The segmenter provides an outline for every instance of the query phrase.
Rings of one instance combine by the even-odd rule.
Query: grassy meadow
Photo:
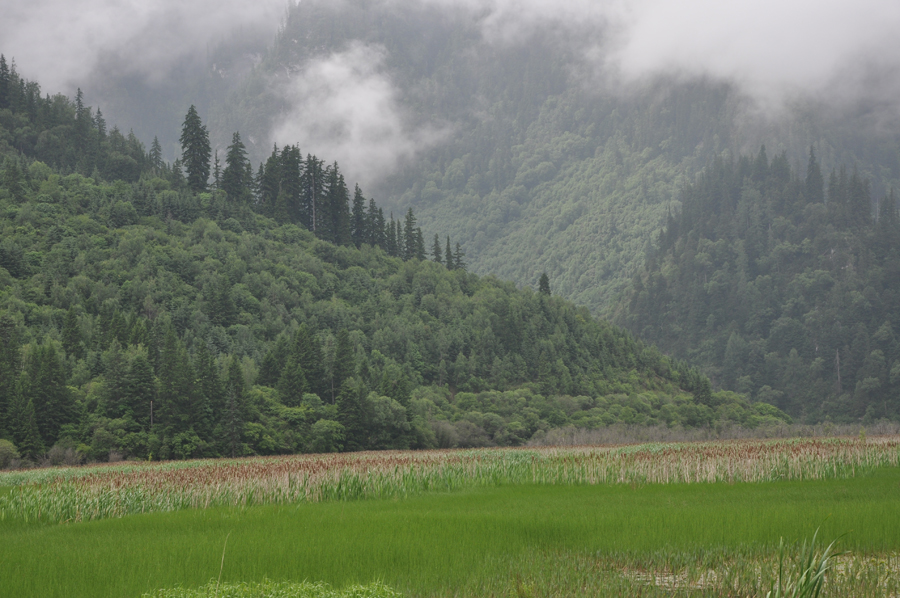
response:
[[[144,465],[140,464],[2,474],[6,492],[0,492],[0,596],[251,596],[364,595],[447,596],[704,595],[764,596],[777,576],[778,542],[784,538],[790,557],[816,532],[827,542],[839,537],[838,556],[825,586],[825,595],[885,596],[900,592],[900,439],[818,440],[716,443],[595,448],[369,454]],[[165,502],[161,497],[186,483],[195,491]],[[329,584],[316,595],[305,582]],[[112,509],[116,491],[128,508]],[[214,501],[209,487],[228,498]],[[59,517],[77,511],[82,517]],[[161,479],[174,480],[168,489]]]

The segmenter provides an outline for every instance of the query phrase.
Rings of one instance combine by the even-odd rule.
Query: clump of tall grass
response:
[[[790,575],[785,572],[785,546],[782,538],[779,548],[779,564],[777,584],[767,593],[766,598],[818,598],[822,591],[826,576],[833,564],[835,540],[820,552],[816,546],[818,529],[807,547],[805,540],[800,550],[800,558],[796,566],[795,578],[791,579],[785,579]]]
[[[382,498],[401,498],[429,491],[451,491],[465,488],[509,484],[551,484],[555,485],[676,483],[759,482],[787,479],[845,478],[882,466],[900,464],[900,437],[859,439],[806,439],[783,441],[748,441],[669,444],[657,443],[637,446],[384,452],[199,461],[174,464],[109,466],[78,471],[64,470],[54,474],[35,473],[35,478],[18,478],[19,485],[0,499],[0,520],[75,522],[136,514],[218,506],[242,506]]]
[[[400,598],[402,595],[383,583],[377,582],[366,585],[353,585],[341,590],[336,589],[325,583],[311,583],[275,582],[267,580],[259,583],[245,583],[223,584],[213,581],[207,585],[197,589],[175,588],[162,589],[152,593],[144,594],[141,598]]]

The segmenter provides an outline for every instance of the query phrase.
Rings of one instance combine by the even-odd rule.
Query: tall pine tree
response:
[[[246,149],[241,140],[239,132],[234,132],[232,142],[227,149],[225,170],[222,175],[221,186],[231,200],[247,202],[250,198],[250,181],[247,176],[247,168],[249,164]]]
[[[355,187],[351,213],[351,235],[354,245],[358,248],[364,243],[368,241],[367,217],[366,212],[365,199],[358,184]]]
[[[183,123],[180,139],[182,150],[181,162],[187,173],[187,185],[193,192],[200,192],[206,189],[210,173],[210,166],[211,148],[207,128],[203,125],[195,106],[191,105]]]

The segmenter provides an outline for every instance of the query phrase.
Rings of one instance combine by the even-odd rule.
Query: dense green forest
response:
[[[646,340],[679,357],[703,365],[715,384],[773,404],[804,420],[856,421],[900,417],[900,340],[896,335],[900,321],[900,218],[893,193],[874,201],[868,179],[855,170],[837,169],[824,176],[814,152],[810,151],[805,177],[792,170],[784,153],[769,161],[764,146],[756,156],[715,160],[697,180],[683,186],[681,211],[668,217],[668,225],[619,307],[618,320]]]
[[[790,420],[776,408],[732,393],[712,393],[707,377],[551,293],[547,278],[536,292],[466,271],[464,252],[435,237],[429,260],[411,209],[403,222],[385,219],[382,211],[357,188],[351,199],[336,163],[326,168],[312,154],[301,160],[298,147],[275,148],[266,163],[252,173],[236,132],[223,165],[210,152],[206,128],[192,107],[182,125],[183,156],[171,165],[161,159],[155,142],[149,151],[133,136],[106,129],[101,115],[77,99],[45,95],[0,58],[0,148],[4,161],[0,189],[0,437],[12,441],[23,456],[78,454],[97,460],[110,457],[167,458],[389,448],[515,445],[558,426],[598,427],[619,422],[703,426],[715,423],[751,426]]]
[[[787,150],[790,163],[802,162],[813,143],[825,168],[856,163],[878,192],[900,182],[896,134],[873,135],[864,114],[833,116],[817,105],[792,104],[782,120],[755,119],[752,105],[734,86],[708,79],[657,78],[631,90],[609,83],[583,55],[592,42],[571,29],[541,28],[518,41],[486,41],[478,15],[425,3],[322,2],[311,0],[290,8],[281,32],[258,69],[238,90],[211,108],[211,126],[224,132],[240,128],[266,140],[291,99],[273,91],[287,78],[302,75],[307,64],[360,43],[375,51],[384,49],[383,73],[396,90],[409,125],[448,124],[451,134],[440,143],[423,151],[373,191],[399,213],[412,205],[424,230],[451,234],[469,254],[471,270],[534,286],[544,270],[552,277],[555,293],[607,316],[619,295],[642,266],[648,249],[665,223],[667,211],[679,208],[681,181],[690,179],[722,151],[737,155],[766,143],[773,155]]]

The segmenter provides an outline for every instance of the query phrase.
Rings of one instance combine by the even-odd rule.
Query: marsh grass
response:
[[[202,588],[222,570],[222,586],[244,583],[322,581],[337,589],[381,581],[405,596],[533,596],[618,595],[625,596],[720,595],[763,596],[777,577],[777,550],[782,536],[789,545],[810,537],[822,521],[820,537],[835,538],[850,530],[841,546],[853,552],[853,559],[841,560],[829,576],[822,596],[886,596],[897,589],[896,555],[900,547],[900,504],[896,499],[900,470],[889,466],[849,479],[806,480],[725,484],[634,484],[562,486],[535,484],[482,487],[394,499],[215,508],[151,514],[65,525],[33,525],[12,520],[0,525],[0,595],[59,597],[138,596],[171,587]],[[222,566],[223,545],[227,537],[227,552]]]
[[[664,444],[658,443],[629,446],[527,449],[489,449],[461,451],[387,452],[244,459],[60,469],[0,475],[0,484],[18,484],[15,490],[0,498],[0,521],[77,522],[146,513],[224,506],[246,507],[265,504],[285,504],[411,497],[424,493],[503,485],[540,484],[557,485],[719,483],[762,482],[779,480],[849,478],[882,466],[900,466],[900,438],[878,438],[862,439],[813,439]]]
[[[782,538],[779,545],[779,562],[777,584],[767,594],[767,598],[818,598],[822,592],[826,575],[833,566],[835,540],[820,552],[817,547],[817,539],[819,530],[817,529],[808,545],[805,540],[800,548],[793,578],[785,570],[785,545]]]

